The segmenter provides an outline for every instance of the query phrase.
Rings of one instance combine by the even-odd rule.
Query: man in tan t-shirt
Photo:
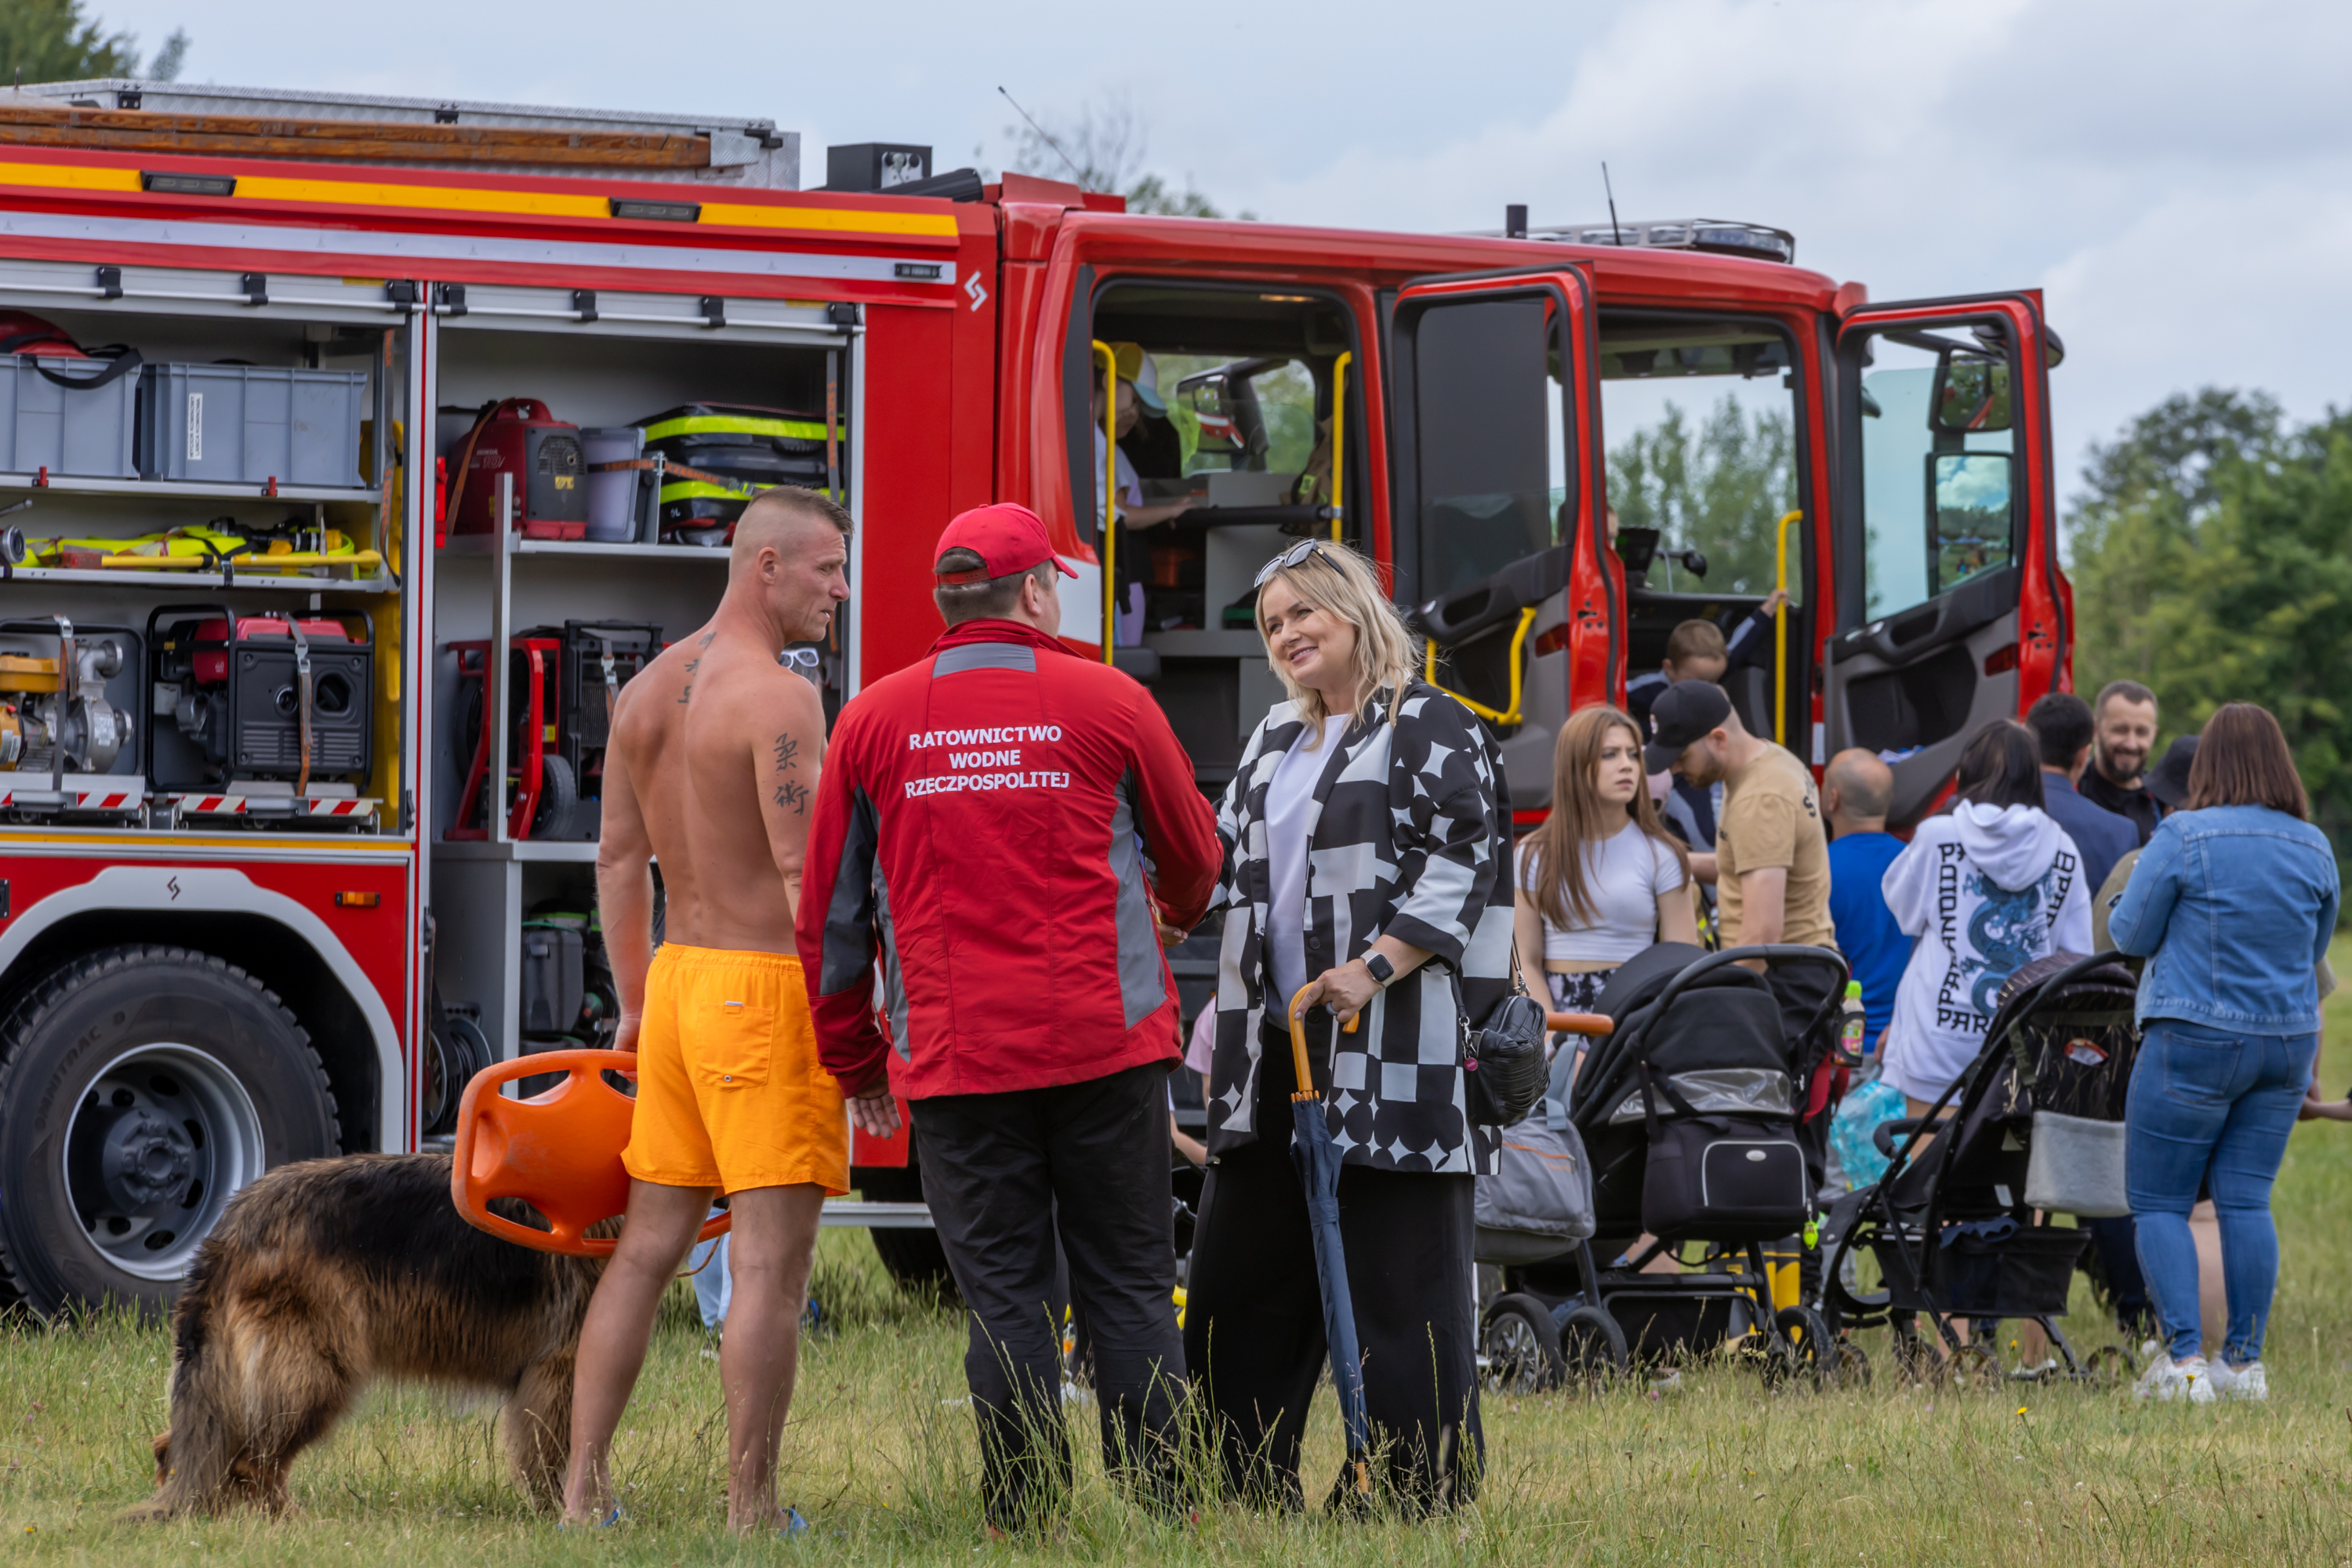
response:
[[[1652,735],[1643,761],[1652,773],[1670,768],[1699,787],[1722,782],[1726,796],[1717,832],[1718,923],[1724,946],[1795,943],[1836,949],[1828,900],[1830,882],[1827,843],[1815,785],[1809,770],[1788,750],[1747,731],[1720,686],[1689,679],[1671,685],[1652,706]],[[1791,1039],[1819,1016],[1838,978],[1827,963],[1783,963],[1768,972]]]

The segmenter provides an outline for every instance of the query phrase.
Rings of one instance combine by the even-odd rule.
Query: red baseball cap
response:
[[[934,568],[940,582],[954,584],[984,581],[1021,572],[1051,559],[1064,576],[1076,577],[1076,574],[1053,552],[1044,521],[1031,510],[1014,503],[995,503],[965,511],[951,520],[940,538]],[[936,562],[949,551],[959,548],[973,551],[985,564],[977,571],[940,572]]]

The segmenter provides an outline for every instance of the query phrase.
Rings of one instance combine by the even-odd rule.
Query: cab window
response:
[[[1071,464],[1079,509],[1102,541],[1105,489],[1115,490],[1115,661],[1153,689],[1206,787],[1220,787],[1231,774],[1245,737],[1285,694],[1270,670],[1255,619],[1255,577],[1261,564],[1307,535],[1367,543],[1362,382],[1355,352],[1357,327],[1344,303],[1329,295],[1247,285],[1113,279],[1097,290],[1081,355],[1072,355],[1068,403],[1092,411],[1093,422],[1071,429]],[[1106,405],[1095,343],[1108,351],[1118,374]],[[1116,454],[1102,446],[1101,423],[1108,411]],[[1334,473],[1334,404],[1342,424]]]
[[[1864,616],[1873,620],[1934,599],[2015,560],[2021,508],[2010,364],[1993,328],[1931,331],[1912,328],[1871,334],[1860,350]]]
[[[1732,658],[1721,681],[1753,733],[1774,735],[1785,690],[1803,691],[1806,663],[1806,529],[1801,520],[1787,530],[1790,680],[1777,689],[1772,675],[1780,643],[1769,625],[1751,625],[1755,613],[1780,582],[1780,521],[1801,507],[1798,394],[1791,342],[1779,324],[1767,320],[1606,310],[1600,320],[1601,377],[1610,504],[1616,516],[1616,549],[1626,568],[1628,671],[1633,682],[1654,682],[1675,628],[1686,620],[1709,619],[1727,635]]]

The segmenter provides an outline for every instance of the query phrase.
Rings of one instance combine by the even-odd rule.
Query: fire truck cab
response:
[[[1521,822],[1540,818],[1559,722],[1656,666],[1675,625],[1702,615],[1735,628],[1784,580],[1790,607],[1727,680],[1748,724],[1819,763],[1850,744],[1890,757],[1904,823],[1931,808],[1967,732],[2067,682],[2069,617],[2052,503],[2047,374],[2059,352],[2032,290],[1888,306],[1794,263],[1788,236],[1749,224],[1633,225],[1500,237],[1412,236],[1128,215],[1118,200],[1024,175],[932,174],[922,149],[835,149],[830,189],[798,190],[798,140],[766,124],[120,83],[37,86],[0,106],[0,1300],[163,1304],[230,1194],[283,1160],[423,1146],[446,1131],[465,1078],[493,1058],[611,1038],[614,1000],[593,912],[603,716],[640,663],[708,618],[724,582],[726,521],[762,483],[828,489],[854,512],[853,600],[826,645],[793,652],[835,710],[866,681],[919,658],[938,631],[928,563],[948,517],[994,499],[1032,505],[1085,576],[1066,593],[1065,637],[1149,686],[1215,794],[1278,689],[1253,625],[1252,576],[1299,538],[1339,539],[1378,560],[1432,643],[1432,673],[1496,730]],[[869,1205],[919,1198],[907,1144],[859,1138],[856,1177]],[[1171,955],[1188,1023],[1213,985],[1213,932]],[[927,1231],[875,1230],[894,1271],[938,1272]],[[1754,459],[1685,474],[1694,420]],[[842,1217],[919,1223],[920,1210],[867,1207]]]

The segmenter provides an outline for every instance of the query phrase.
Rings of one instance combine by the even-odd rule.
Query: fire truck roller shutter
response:
[[[111,1297],[159,1311],[167,1304],[195,1243],[235,1188],[276,1163],[359,1148],[406,1148],[406,1076],[391,1013],[358,963],[315,911],[225,867],[117,866],[26,908],[0,936],[0,973],[16,1000],[0,1030],[0,1302],[21,1298],[41,1310]],[[40,1121],[41,1104],[83,1107],[100,1087],[102,1124]],[[68,1165],[68,1142],[97,1161]],[[234,929],[246,932],[241,943],[212,940]],[[202,1135],[172,1136],[192,1120]],[[84,1200],[114,1204],[84,1215]],[[339,1091],[351,1120],[339,1121]],[[36,1202],[47,1181],[49,1205]]]

